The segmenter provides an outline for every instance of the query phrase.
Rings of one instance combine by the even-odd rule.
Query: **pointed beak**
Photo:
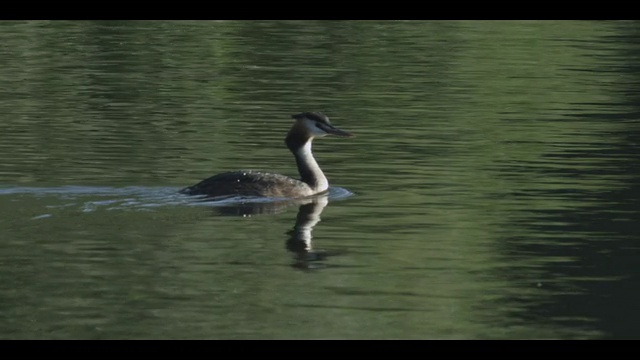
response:
[[[333,126],[324,124],[322,126],[321,124],[322,131],[323,130],[329,134],[341,137],[351,137],[355,136],[352,133],[345,131],[339,129]]]

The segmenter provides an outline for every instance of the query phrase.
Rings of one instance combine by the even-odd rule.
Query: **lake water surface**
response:
[[[504,21],[43,21],[0,21],[0,228],[0,339],[591,339],[640,337],[640,224],[640,22]],[[225,170],[256,169],[296,176],[295,162],[282,141],[292,122],[290,115],[304,111],[324,111],[337,127],[356,133],[356,138],[315,140],[314,153],[333,187],[327,195],[304,201],[207,201],[177,194],[178,189]]]

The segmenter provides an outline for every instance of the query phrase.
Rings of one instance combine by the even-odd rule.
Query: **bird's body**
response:
[[[321,193],[327,190],[329,186],[327,180],[312,154],[312,142],[315,137],[322,137],[330,134],[345,137],[352,136],[351,134],[333,127],[326,116],[320,113],[303,113],[292,116],[296,121],[289,132],[285,140],[287,146],[294,155],[300,176],[300,180],[283,175],[250,170],[243,170],[223,173],[213,176],[182,190],[182,193],[192,195],[206,195],[210,197],[227,196],[251,196],[293,198],[310,196]]]
[[[212,197],[218,196],[231,195],[270,197],[289,197],[308,196],[313,194],[312,190],[306,183],[288,176],[251,170],[234,171],[222,173],[203,180],[199,183],[185,189],[181,192],[192,195],[205,194]]]

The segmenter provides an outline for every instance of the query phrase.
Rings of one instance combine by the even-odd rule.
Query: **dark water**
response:
[[[0,22],[0,280],[0,339],[215,338],[264,338],[579,339],[640,337],[639,245],[640,123],[640,22],[507,22],[391,21],[41,22]],[[221,171],[250,168],[295,175],[295,165],[282,140],[292,121],[289,115],[303,111],[325,111],[337,126],[358,134],[354,139],[317,139],[313,149],[332,186],[330,194],[307,201],[212,202],[176,195],[178,189]]]

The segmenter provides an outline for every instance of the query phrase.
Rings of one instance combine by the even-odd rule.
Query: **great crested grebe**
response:
[[[327,190],[329,186],[327,179],[312,154],[312,142],[314,138],[332,135],[343,137],[352,137],[351,133],[338,129],[331,124],[327,116],[319,112],[305,112],[291,116],[295,121],[285,139],[285,144],[294,155],[300,176],[300,180],[286,176],[249,170],[222,173],[211,177],[180,191],[181,193],[191,195],[206,195],[212,197],[228,195],[274,197],[294,198],[310,196],[321,193]]]

